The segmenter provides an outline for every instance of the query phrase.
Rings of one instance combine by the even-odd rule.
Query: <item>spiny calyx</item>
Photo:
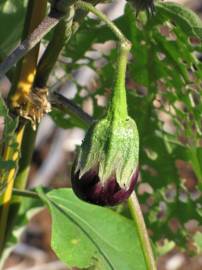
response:
[[[78,158],[73,167],[72,174],[72,187],[77,196],[86,201],[100,205],[115,205],[120,203],[128,198],[133,190],[138,176],[138,163],[139,143],[137,127],[134,120],[128,117],[124,120],[114,122],[106,117],[93,125],[88,131],[81,146]]]

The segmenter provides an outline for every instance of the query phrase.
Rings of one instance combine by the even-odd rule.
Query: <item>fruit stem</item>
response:
[[[97,16],[100,20],[106,23],[106,24],[112,31],[119,40],[122,43],[126,42],[130,43],[129,42],[124,35],[114,23],[110,20],[109,19],[104,13],[97,9],[91,4],[83,1],[78,1],[75,3],[75,7],[78,8],[85,10],[92,13]]]
[[[108,117],[113,117],[113,119],[122,120],[122,119],[126,119],[128,115],[127,108],[126,92],[125,85],[125,81],[127,64],[128,56],[130,48],[130,44],[125,42],[121,43],[120,43],[119,47],[117,65],[117,69],[115,79],[115,83],[112,95],[111,103],[109,106],[108,113]]]

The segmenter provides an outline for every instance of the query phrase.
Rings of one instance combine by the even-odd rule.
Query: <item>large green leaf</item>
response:
[[[138,237],[137,232],[132,221],[124,217],[109,209],[89,204],[81,201],[74,195],[71,189],[60,189],[49,192],[46,197],[46,195],[39,193],[41,197],[48,205],[52,219],[52,236],[51,245],[58,257],[70,267],[77,267],[84,268],[92,266],[93,269],[112,270],[110,269],[119,270],[145,270],[146,266]]]
[[[22,31],[23,27],[27,0],[16,1],[14,0],[2,0],[0,4],[0,35],[1,39],[0,46],[0,57],[4,57],[10,50],[14,48],[20,38]]]
[[[180,26],[183,32],[184,31],[187,35],[194,36],[195,36],[202,40],[202,22],[198,16],[194,12],[182,5],[175,3],[170,2],[160,3],[160,2],[156,4],[157,11],[162,15],[168,17],[166,18],[172,21],[176,24]]]

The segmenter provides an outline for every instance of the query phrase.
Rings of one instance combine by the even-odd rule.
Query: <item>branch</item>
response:
[[[39,197],[37,193],[33,191],[28,190],[24,190],[13,188],[13,194],[17,196],[20,196],[30,198],[39,199]]]
[[[51,105],[56,108],[62,111],[64,111],[74,117],[80,120],[86,125],[88,126],[92,124],[93,120],[93,119],[90,115],[85,112],[77,105],[71,100],[58,93],[54,92],[51,96],[50,99]]]
[[[33,48],[34,48],[47,33],[58,24],[61,19],[63,18],[64,14],[61,15],[60,13],[55,13],[51,15],[50,15],[44,19],[34,31],[16,48],[0,65],[0,79],[5,75],[10,68],[14,65],[24,56]]]

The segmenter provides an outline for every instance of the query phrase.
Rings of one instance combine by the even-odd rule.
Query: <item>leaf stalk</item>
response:
[[[134,191],[128,200],[128,204],[130,212],[135,224],[138,234],[142,249],[147,267],[147,270],[156,270],[156,264],[154,259],[152,250],[150,242],[149,237],[145,224],[142,212],[136,195],[135,191]]]

